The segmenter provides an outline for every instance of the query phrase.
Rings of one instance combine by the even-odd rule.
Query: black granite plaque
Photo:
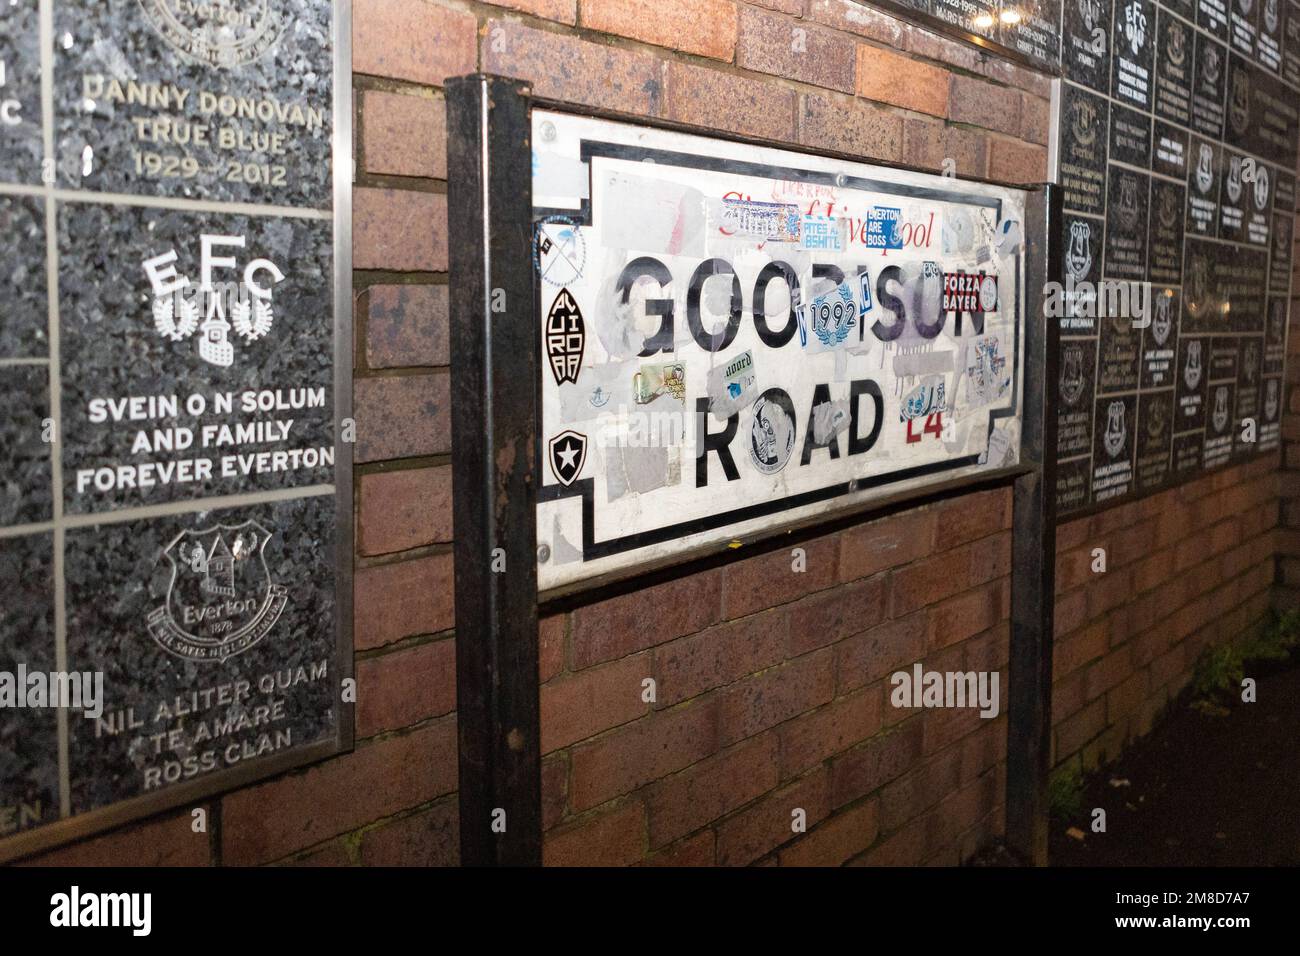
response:
[[[1259,19],[1257,25],[1258,30],[1256,38],[1256,61],[1271,73],[1281,73],[1282,61],[1282,52],[1283,24],[1286,4],[1284,0],[1256,0],[1259,4]]]
[[[1060,343],[1060,360],[1057,456],[1063,459],[1089,454],[1092,446],[1092,420],[1097,344],[1096,339],[1067,339]]]
[[[1186,233],[1212,237],[1217,234],[1219,218],[1219,200],[1222,163],[1222,151],[1216,143],[1192,136],[1187,183],[1187,204],[1185,224]]]
[[[1279,211],[1283,210],[1291,212],[1296,211],[1296,179],[1294,175],[1280,170],[1274,170],[1274,208]]]
[[[1244,240],[1244,223],[1245,211],[1249,203],[1248,184],[1243,184],[1243,161],[1247,159],[1242,154],[1226,148],[1223,153],[1225,174],[1220,192],[1218,237],[1238,242]]]
[[[1261,246],[1269,245],[1274,174],[1271,168],[1252,158],[1248,158],[1243,161],[1244,223],[1243,238],[1249,243]]]
[[[1294,214],[1289,212],[1276,212],[1273,217],[1272,241],[1270,245],[1269,291],[1279,297],[1284,297],[1288,294],[1291,278],[1292,244]]]
[[[1063,217],[1064,233],[1063,259],[1066,271],[1060,324],[1063,335],[1096,334],[1097,301],[1095,285],[1101,277],[1104,225],[1102,220],[1079,215],[1067,214]]]
[[[1112,165],[1108,173],[1105,251],[1103,273],[1107,279],[1146,280],[1148,210],[1149,198],[1149,175]]]
[[[1274,450],[1280,446],[1280,419],[1282,408],[1283,383],[1279,377],[1269,377],[1264,379],[1262,387],[1261,420],[1259,431],[1259,451]]]
[[[1290,0],[1285,0],[1285,15],[1283,19],[1282,66],[1281,70],[1283,78],[1294,87],[1300,87],[1300,4]]]
[[[1066,82],[1062,87],[1060,174],[1064,204],[1067,209],[1095,215],[1103,213],[1105,200],[1106,156],[1108,136],[1108,107],[1105,99]]]
[[[1060,63],[1060,39],[1059,26],[1061,14],[1060,0],[1019,5],[1014,8],[1021,18],[1012,24],[1003,23],[999,17],[998,27],[998,42],[1035,62],[1054,68]]]
[[[1251,57],[1255,54],[1259,0],[1229,0],[1229,32],[1233,49],[1247,57]]]
[[[0,408],[5,411],[0,417],[0,508],[0,527],[48,521],[52,514],[51,471],[51,451],[54,433],[49,414],[49,369],[45,363],[34,364],[0,365]]]
[[[1284,295],[1270,296],[1266,303],[1266,319],[1264,327],[1264,350],[1263,375],[1281,375],[1284,366],[1286,345],[1287,300]]]
[[[999,4],[994,0],[930,0],[930,13],[939,20],[963,31],[992,39],[998,36],[999,14]]]
[[[1151,167],[1151,118],[1146,114],[1112,103],[1109,126],[1109,160],[1125,163],[1145,170]]]
[[[1202,457],[1204,446],[1204,429],[1181,435],[1175,435],[1173,441],[1172,464],[1175,480],[1192,480],[1199,476],[1203,468]]]
[[[1165,389],[1174,385],[1177,372],[1176,360],[1178,340],[1179,293],[1175,288],[1154,286],[1151,290],[1150,317],[1148,326],[1143,330],[1143,347],[1141,371],[1141,389]]]
[[[1171,389],[1162,391],[1143,393],[1139,399],[1137,418],[1136,489],[1139,493],[1146,493],[1156,490],[1165,484],[1169,477],[1172,454],[1172,430],[1174,418],[1174,393]]]
[[[1180,16],[1190,24],[1195,23],[1196,17],[1196,0],[1161,0],[1160,7],[1165,11],[1172,11]]]
[[[6,0],[0,7],[0,181],[34,185],[42,180],[41,75],[39,44],[39,0]]]
[[[1161,7],[1158,14],[1157,39],[1154,68],[1155,82],[1155,112],[1183,126],[1190,125],[1195,44],[1194,29]]]
[[[1111,95],[1118,101],[1143,110],[1151,110],[1156,21],[1155,4],[1145,0],[1114,0],[1113,17],[1113,49]]]
[[[1262,366],[1263,342],[1260,336],[1244,336],[1239,339],[1238,375],[1235,398],[1234,455],[1240,457],[1252,455],[1257,451],[1260,424],[1259,419],[1262,400]]]
[[[1234,56],[1231,60],[1228,95],[1227,126],[1234,145],[1289,170],[1295,169],[1297,137],[1300,133],[1300,96],[1277,78]]]
[[[35,197],[0,195],[0,292],[0,360],[48,356],[48,305],[43,201]]]
[[[1152,168],[1154,172],[1183,181],[1187,176],[1189,157],[1189,134],[1185,130],[1156,118],[1154,122]]]
[[[55,102],[59,180],[69,187],[115,193],[133,193],[328,208],[331,198],[331,6],[318,0],[250,0],[231,4],[180,3],[158,0],[106,4],[99,0],[60,0],[55,5]]]
[[[1202,462],[1205,469],[1219,467],[1227,463],[1231,455],[1236,427],[1233,415],[1235,383],[1222,383],[1208,385],[1207,398],[1205,441]]]
[[[1184,225],[1185,190],[1183,186],[1153,177],[1151,184],[1151,202],[1148,243],[1148,269],[1151,282],[1177,284],[1181,282],[1182,252]]]
[[[1226,381],[1236,382],[1238,371],[1239,349],[1239,338],[1235,336],[1215,336],[1210,341],[1210,349],[1208,371],[1208,381],[1212,385]]]
[[[1197,25],[1219,39],[1225,41],[1229,39],[1228,6],[1234,0],[1197,0],[1197,10],[1196,21]]]
[[[1110,56],[1111,4],[1105,0],[1063,0],[1062,69],[1067,78],[1102,93],[1108,92],[1110,85]]]
[[[1198,32],[1196,36],[1193,80],[1191,125],[1193,129],[1215,139],[1222,138],[1224,119],[1224,99],[1227,83],[1228,64],[1226,47]]]
[[[1089,456],[1058,463],[1056,489],[1057,508],[1060,513],[1065,513],[1083,508],[1090,503],[1090,483],[1091,461]]]
[[[1128,494],[1132,489],[1133,480],[1134,432],[1137,395],[1100,398],[1095,402],[1091,492],[1092,502],[1099,503]]]
[[[1175,370],[1175,433],[1195,430],[1199,443],[1204,430],[1205,396],[1208,383],[1207,374],[1209,339],[1202,337],[1189,338],[1183,337],[1179,340]]]
[[[1099,395],[1117,392],[1136,391],[1139,381],[1139,365],[1141,352],[1142,330],[1135,327],[1135,319],[1126,314],[1129,310],[1116,295],[1116,301],[1109,303],[1104,317],[1099,320],[1101,330],[1097,378],[1097,391]],[[1125,295],[1129,289],[1130,283],[1110,283],[1099,292],[1103,299],[1109,299],[1112,290]]]

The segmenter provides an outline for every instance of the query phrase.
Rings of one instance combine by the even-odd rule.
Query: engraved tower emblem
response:
[[[1271,34],[1276,32],[1279,24],[1278,7],[1278,0],[1265,0],[1263,11],[1264,24],[1266,32]]]
[[[1164,402],[1156,401],[1148,406],[1146,421],[1146,431],[1149,439],[1159,440],[1164,433],[1168,422],[1168,407]]]
[[[182,3],[175,0],[136,0],[148,23],[167,43],[187,58],[211,66],[230,69],[250,63],[260,58],[278,43],[288,23],[283,0],[226,0],[222,2]]]
[[[1273,378],[1267,381],[1266,388],[1264,408],[1266,420],[1270,422],[1274,421],[1278,412],[1279,402],[1279,396],[1278,379]]]
[[[1167,31],[1167,48],[1169,63],[1174,66],[1180,66],[1184,63],[1186,56],[1186,33],[1180,22],[1175,19],[1170,19]]]
[[[288,589],[273,582],[263,553],[271,533],[257,521],[251,520],[234,525],[219,524],[208,528],[183,530],[162,552],[172,567],[164,603],[148,613],[145,624],[151,636],[166,652],[199,663],[226,660],[252,648],[274,627],[288,603]]]
[[[1211,145],[1202,143],[1199,149],[1196,173],[1196,182],[1198,190],[1203,193],[1208,193],[1213,183],[1213,150]]]
[[[1091,231],[1091,223],[1081,220],[1077,220],[1071,223],[1069,244],[1066,254],[1066,265],[1069,275],[1076,281],[1082,281],[1088,276],[1092,262],[1090,245]]]
[[[1096,139],[1097,133],[1097,110],[1093,103],[1085,99],[1078,99],[1073,102],[1071,112],[1072,130],[1076,144],[1082,147],[1090,147]]]
[[[1241,157],[1234,157],[1230,161],[1226,185],[1229,201],[1235,204],[1240,198],[1242,190],[1241,174],[1242,170]]]
[[[1251,87],[1249,75],[1244,69],[1237,69],[1233,75],[1232,90],[1229,107],[1229,117],[1233,130],[1240,135],[1247,132],[1250,120],[1250,101]]]
[[[1221,67],[1221,56],[1216,47],[1208,43],[1204,48],[1201,67],[1201,75],[1207,90],[1212,90],[1219,80]]]
[[[1270,186],[1270,181],[1267,167],[1257,166],[1255,171],[1254,196],[1254,201],[1256,209],[1261,212],[1267,208]]]
[[[1109,457],[1114,458],[1118,456],[1123,449],[1127,438],[1126,424],[1124,418],[1125,403],[1121,400],[1110,402],[1108,409],[1108,419],[1103,438],[1104,447]]]
[[[1089,33],[1098,27],[1102,10],[1099,0],[1078,0],[1078,10],[1083,20],[1086,29]]]
[[[1138,182],[1135,176],[1126,173],[1121,176],[1119,182],[1120,192],[1119,192],[1117,213],[1121,225],[1126,229],[1131,229],[1136,226],[1138,217]]]
[[[1184,381],[1189,391],[1195,391],[1200,383],[1202,371],[1201,352],[1201,341],[1193,341],[1188,343],[1187,359],[1183,373]]]
[[[1159,295],[1154,302],[1154,314],[1151,327],[1153,337],[1157,345],[1163,347],[1172,329],[1172,295]]]
[[[1216,432],[1222,432],[1227,425],[1229,416],[1228,405],[1228,389],[1226,385],[1219,385],[1215,393],[1215,405],[1212,417],[1212,422]]]
[[[1072,345],[1066,349],[1063,355],[1062,369],[1059,386],[1062,399],[1068,405],[1074,405],[1081,396],[1085,386],[1085,382],[1083,370],[1083,348],[1077,345]]]

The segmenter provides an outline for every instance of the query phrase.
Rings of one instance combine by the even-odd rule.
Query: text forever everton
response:
[[[850,266],[851,276],[835,264],[813,263],[810,274],[818,289],[861,284],[864,300],[874,290],[875,306],[864,309],[853,335],[854,344],[863,344],[868,334],[884,344],[900,339],[909,324],[923,341],[937,338],[953,319],[950,335],[960,338],[967,318],[973,334],[984,334],[985,314],[997,310],[997,276],[989,273],[958,271],[944,272],[936,262],[930,261],[880,267],[873,281],[867,265]],[[684,319],[692,340],[703,350],[716,353],[726,350],[735,340],[744,321],[752,322],[759,341],[777,350],[798,341],[800,304],[804,300],[798,272],[788,263],[777,260],[764,265],[747,291],[730,263],[716,256],[699,262],[687,281]],[[869,378],[848,382],[851,421],[847,436],[847,455],[867,452],[877,442],[884,420],[884,398],[878,384]],[[738,429],[739,411],[731,415],[722,431],[707,432],[709,398],[696,398],[697,440],[696,486],[707,484],[707,452],[716,452],[728,480],[739,478],[728,448]],[[673,352],[680,319],[674,297],[644,299],[645,316],[658,319],[658,327],[646,339],[638,357]],[[643,280],[651,280],[667,290],[675,279],[669,267],[653,256],[640,256],[625,264],[615,285],[615,297],[625,309],[629,304],[633,288]],[[825,445],[816,445],[812,438],[812,408],[832,400],[830,383],[815,384],[805,419],[805,438],[799,464],[809,464],[814,448],[825,448],[833,459],[841,456],[838,435]],[[708,281],[731,285],[726,322],[706,330],[700,304]],[[775,283],[785,283],[791,303],[784,316],[773,317],[765,305]],[[911,295],[912,307],[900,295],[908,285],[937,284],[936,295]],[[873,409],[867,417],[860,414],[861,396],[871,396]],[[710,302],[718,292],[710,287]]]

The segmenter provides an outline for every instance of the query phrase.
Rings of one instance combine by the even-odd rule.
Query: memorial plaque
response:
[[[1101,93],[1110,92],[1110,56],[1111,4],[1105,0],[1063,0],[1062,69],[1065,77]]]
[[[537,517],[539,589],[566,588],[692,554],[715,552],[734,540],[795,521],[1012,466],[1018,461],[1021,374],[1023,193],[1016,190],[570,114],[533,110],[535,253],[540,280],[538,331],[542,354]]]
[[[1233,455],[1239,457],[1252,455],[1257,451],[1259,421],[1261,409],[1262,365],[1263,348],[1262,339],[1257,336],[1243,336],[1238,341],[1239,352],[1235,402]],[[1253,423],[1253,431],[1246,426]]]
[[[1267,377],[1263,383],[1262,416],[1259,432],[1259,451],[1276,450],[1280,445],[1280,419],[1282,407],[1283,381],[1276,377]]]
[[[10,601],[0,614],[0,670],[63,671],[76,690],[60,723],[53,700],[19,711],[20,759],[0,761],[0,861],[289,769],[351,747],[352,708],[339,689],[351,670],[351,616],[338,596],[351,591],[351,324],[349,205],[351,171],[349,5],[316,0],[236,0],[218,4],[141,0],[125,3],[54,0],[46,8],[48,50],[6,32],[0,100],[33,88],[35,135],[21,166],[37,170],[17,186],[0,182],[0,222],[6,265],[0,284],[0,551],[0,584]],[[0,105],[0,141],[6,174],[19,161]],[[37,4],[21,0],[0,16],[21,26]],[[47,129],[40,108],[42,62],[45,68]]]
[[[1120,162],[1145,170],[1151,167],[1151,153],[1152,119],[1146,114],[1112,103],[1109,124],[1109,157],[1111,161]]]
[[[1092,441],[1092,411],[1095,394],[1095,373],[1097,353],[1097,339],[1062,339],[1060,346],[1060,362],[1057,453],[1059,460],[1090,454]]]
[[[1228,68],[1226,47],[1198,32],[1196,36],[1192,99],[1192,109],[1191,124],[1193,129],[1215,139],[1223,137],[1224,111],[1224,100]]]
[[[1062,83],[1061,133],[1059,166],[1064,206],[1070,210],[1096,215],[1103,214],[1105,200],[1106,154],[1108,139],[1108,105],[1105,99],[1072,84]]]
[[[1154,123],[1152,168],[1154,172],[1182,181],[1186,181],[1189,159],[1189,135],[1187,131],[1157,118]]]
[[[1284,295],[1269,297],[1266,306],[1266,314],[1263,369],[1263,375],[1274,375],[1281,374],[1284,366],[1286,346],[1287,301]]]
[[[1139,381],[1139,365],[1142,335],[1141,329],[1135,328],[1133,319],[1124,315],[1108,315],[1099,320],[1101,331],[1097,381],[1097,394],[1136,391]]]
[[[1285,297],[1289,291],[1291,277],[1292,245],[1294,214],[1288,211],[1274,213],[1269,272],[1269,291],[1280,297]]]
[[[1194,480],[1203,471],[1204,429],[1199,431],[1174,436],[1172,454],[1172,465],[1175,478],[1183,480]]]
[[[42,176],[41,75],[39,36],[39,0],[9,0],[0,7],[0,182],[34,185],[39,184]]]
[[[1275,178],[1270,167],[1257,163],[1243,163],[1244,221],[1243,235],[1246,241],[1254,245],[1269,246],[1272,199],[1272,185]]]
[[[1060,32],[1061,0],[1050,1],[1015,6],[1021,18],[1012,24],[1004,23],[999,16],[998,31],[999,42],[1037,64],[1046,66],[1054,70],[1060,64]]]
[[[1113,47],[1111,95],[1118,101],[1148,112],[1152,104],[1152,76],[1155,44],[1152,38],[1156,27],[1155,4],[1146,0],[1115,0],[1113,32]]]
[[[1176,284],[1181,282],[1182,249],[1184,230],[1184,200],[1185,190],[1183,186],[1153,177],[1151,185],[1151,207],[1148,243],[1148,267],[1150,279],[1154,282]]]
[[[1148,210],[1150,176],[1112,165],[1108,173],[1105,255],[1103,273],[1108,279],[1146,280]]]
[[[1056,495],[1057,507],[1062,513],[1081,509],[1090,503],[1090,489],[1091,457],[1084,457],[1058,463],[1057,472]]]
[[[1092,501],[1098,504],[1130,493],[1133,480],[1133,458],[1136,445],[1134,433],[1137,395],[1100,398],[1095,402],[1091,492]]]
[[[1206,368],[1209,338],[1200,337],[1190,338],[1182,337],[1178,344],[1178,356],[1175,373],[1176,400],[1175,405],[1175,432],[1196,431],[1198,445],[1203,434],[1207,380]]]
[[[1139,399],[1137,421],[1136,483],[1137,491],[1144,493],[1153,491],[1163,486],[1169,478],[1172,450],[1172,438],[1174,395],[1172,389],[1163,391],[1143,393]]]
[[[1283,79],[1293,87],[1300,87],[1300,4],[1292,0],[1284,0],[1285,8],[1285,15],[1283,19],[1282,65],[1281,70]]]
[[[1185,228],[1188,233],[1211,237],[1217,235],[1219,219],[1220,180],[1223,161],[1221,148],[1217,144],[1192,136],[1187,187],[1187,205],[1185,221]]]
[[[1209,384],[1207,396],[1206,427],[1202,466],[1207,469],[1215,468],[1227,464],[1231,454],[1236,426],[1233,415],[1235,383]]]
[[[1097,297],[1094,285],[1101,277],[1104,224],[1102,220],[1067,213],[1063,218],[1065,281],[1063,285],[1062,308],[1059,320],[1062,336],[1096,334],[1097,324]]]
[[[1161,7],[1158,17],[1158,29],[1155,59],[1155,112],[1185,127],[1190,125],[1195,40],[1193,29]]]
[[[1229,15],[1229,32],[1233,49],[1246,57],[1253,57],[1255,53],[1257,32],[1256,24],[1261,0],[1227,0],[1230,4]]]
[[[1247,184],[1243,184],[1243,155],[1230,149],[1225,149],[1223,154],[1225,173],[1220,193],[1218,237],[1238,242],[1244,240],[1244,223],[1245,211],[1250,202]]]
[[[1141,389],[1163,389],[1175,385],[1178,333],[1177,325],[1180,310],[1178,289],[1154,287],[1152,291],[1150,321],[1148,326],[1143,332],[1143,345],[1141,379]]]
[[[1292,212],[1296,211],[1296,179],[1294,175],[1281,170],[1275,170],[1274,179],[1275,196],[1274,200],[1275,210]]]
[[[1286,0],[1257,0],[1259,7],[1258,31],[1256,37],[1256,60],[1266,69],[1275,74],[1280,74],[1282,66],[1283,23]]]
[[[1197,9],[1196,22],[1198,26],[1221,40],[1226,41],[1230,38],[1228,7],[1236,0],[1197,0]]]

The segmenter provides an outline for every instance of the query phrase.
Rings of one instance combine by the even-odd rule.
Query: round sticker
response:
[[[991,312],[997,309],[997,280],[995,276],[985,276],[981,281],[979,293],[980,308],[982,312]]]
[[[537,224],[533,245],[534,265],[543,279],[552,285],[567,286],[581,278],[585,264],[585,243],[578,224],[568,217],[558,215],[548,217]]]
[[[796,420],[793,403],[788,394],[780,388],[771,388],[764,392],[753,404],[751,413],[750,458],[755,468],[762,474],[771,475],[781,471],[789,460],[795,443]]]

